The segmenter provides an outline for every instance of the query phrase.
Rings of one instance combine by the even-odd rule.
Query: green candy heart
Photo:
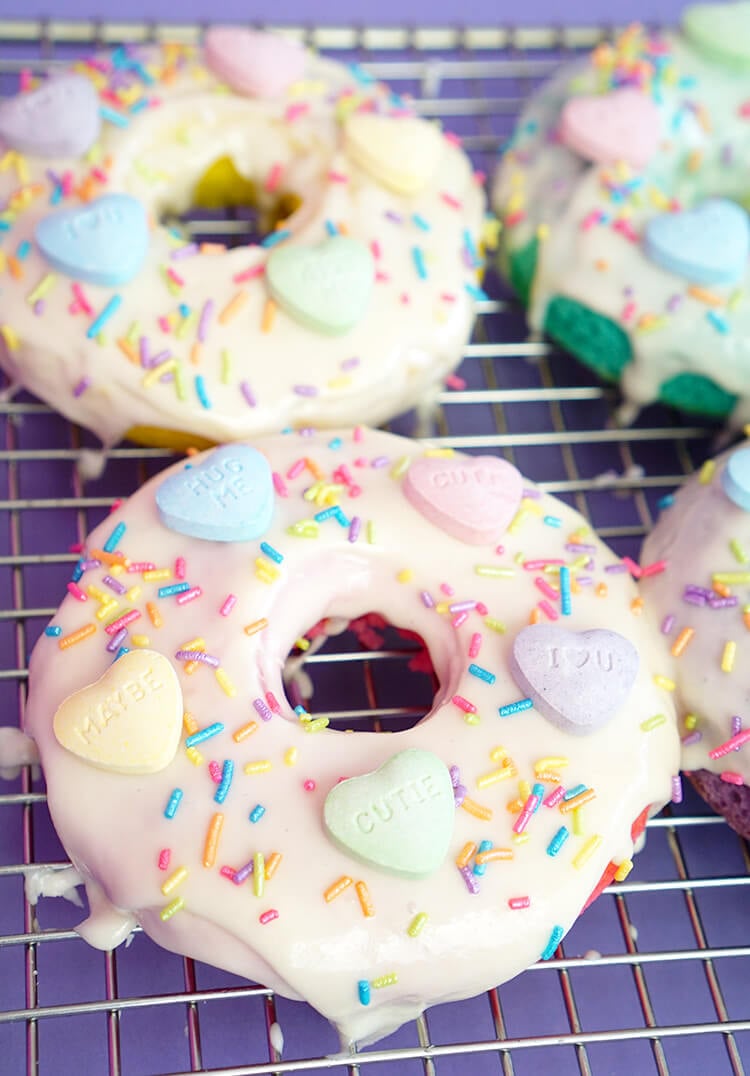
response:
[[[341,781],[329,793],[324,804],[324,822],[329,835],[336,844],[354,858],[390,873],[411,878],[426,878],[439,869],[446,856],[454,825],[455,806],[450,774],[444,763],[432,753],[418,749],[407,749],[395,755],[375,772]]]
[[[733,69],[747,69],[750,65],[750,2],[720,4],[698,4],[687,9],[683,16],[682,24],[685,35],[697,49],[713,61]]]
[[[370,250],[362,242],[343,236],[334,236],[314,246],[288,245],[275,248],[269,257],[266,268],[266,280],[272,296],[284,311],[297,322],[319,332],[329,335],[341,335],[361,321],[368,304],[374,280],[374,262]]]

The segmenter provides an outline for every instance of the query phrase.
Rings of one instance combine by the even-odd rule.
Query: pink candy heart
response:
[[[600,96],[582,96],[569,99],[561,113],[559,135],[561,141],[588,160],[605,165],[623,161],[637,169],[642,169],[649,163],[657,148],[660,135],[660,117],[657,107],[651,98],[635,88],[622,88]]]
[[[292,83],[302,76],[305,66],[305,52],[301,45],[281,36],[234,27],[214,27],[207,32],[205,39],[205,61],[210,70],[236,92],[246,96],[265,98],[278,96]]]
[[[450,458],[438,457],[424,457],[413,462],[405,476],[403,490],[407,499],[423,516],[442,530],[468,544],[492,544],[500,539],[518,510],[522,496],[523,483],[520,473],[509,463],[495,456]]]

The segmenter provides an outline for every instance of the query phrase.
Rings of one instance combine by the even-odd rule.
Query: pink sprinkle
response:
[[[488,615],[489,610],[487,606],[482,602],[477,602],[476,609],[477,614],[483,617]]]
[[[402,293],[400,297],[400,302],[404,305],[408,305],[410,302],[410,297],[408,293]]]
[[[288,469],[286,477],[290,480],[295,479],[305,468],[306,464],[304,458],[299,458]]]
[[[746,101],[741,104],[738,110],[740,116],[744,118],[750,117],[750,101]]]
[[[466,388],[466,381],[462,378],[454,374],[451,374],[445,380],[445,385],[452,390],[462,390]]]
[[[114,635],[123,628],[141,617],[141,613],[136,609],[132,609],[112,623],[105,626],[105,632],[110,635]]]
[[[71,286],[73,293],[80,307],[87,316],[92,316],[94,312],[93,309],[88,302],[82,290],[81,286],[77,283],[73,283]]]
[[[462,611],[452,617],[451,623],[454,629],[460,628],[467,620],[469,615],[467,611]]]
[[[158,869],[165,872],[169,866],[171,858],[171,850],[167,848],[160,850],[158,861]]]
[[[91,169],[91,174],[96,178],[98,182],[104,184],[108,181],[108,177],[102,169],[96,167]]]
[[[265,271],[265,264],[258,264],[247,269],[233,276],[233,283],[242,283],[262,275]]]
[[[517,834],[522,833],[525,829],[540,803],[540,798],[532,793],[526,801],[522,810],[515,822],[513,826],[513,831]]]
[[[228,880],[234,881],[236,873],[234,869],[229,866],[222,866],[220,870],[220,874],[224,877],[230,879]]]
[[[306,779],[303,784],[303,788],[306,792],[310,792],[315,791],[316,787],[316,782],[312,779]]]
[[[156,566],[154,562],[132,562],[127,566],[126,571],[130,574],[139,574],[148,571],[155,570]]]
[[[374,258],[377,260],[381,258],[382,252],[380,244],[378,241],[373,239],[370,244],[370,248]]]
[[[629,556],[622,557],[622,563],[626,566],[628,570],[635,579],[639,579],[644,574],[643,571],[637,563],[632,560]]]
[[[219,611],[221,616],[225,617],[230,614],[237,602],[237,597],[233,594],[229,594],[221,606]]]
[[[283,168],[281,164],[277,162],[271,168],[269,172],[264,185],[267,192],[272,192],[276,190],[283,174]]]
[[[673,614],[669,614],[665,616],[661,624],[661,632],[666,635],[670,633],[674,625],[675,621],[675,617]]]
[[[159,325],[161,329],[165,334],[169,334],[171,331],[171,327],[168,318],[164,316],[160,316],[157,320]]]
[[[174,574],[177,579],[181,581],[185,579],[186,573],[186,563],[184,557],[178,557],[175,562]]]
[[[641,573],[643,578],[662,573],[667,568],[668,564],[667,560],[662,559],[642,568]]]
[[[353,438],[356,443],[360,443],[364,437],[364,430],[362,426],[355,426],[353,432]]]
[[[621,316],[622,320],[627,321],[631,319],[634,314],[636,310],[636,303],[632,300],[626,304],[622,311]]]
[[[269,909],[261,914],[259,917],[259,921],[263,926],[273,921],[279,917],[279,912],[275,909]]]
[[[447,205],[456,210],[461,209],[462,204],[456,197],[446,192],[441,192],[441,198]]]
[[[20,92],[25,92],[30,88],[32,81],[32,74],[31,70],[27,68],[22,68],[19,74],[19,88]]]
[[[526,896],[511,898],[508,901],[508,906],[513,910],[518,910],[527,908],[531,905],[530,897]]]
[[[63,174],[62,181],[62,188],[63,196],[66,198],[70,197],[73,190],[74,182],[74,177],[72,172],[68,170]],[[91,311],[85,311],[88,313]]]
[[[561,802],[564,797],[565,791],[561,785],[558,785],[543,801],[545,807],[552,808],[556,807]]]
[[[444,582],[440,584],[440,588],[441,592],[448,596],[453,596],[455,592],[454,588],[449,584]]]
[[[272,692],[268,691],[265,696],[267,704],[274,714],[281,715],[281,708],[279,703],[275,696]]]
[[[534,560],[524,561],[523,566],[526,571],[535,571],[540,570],[548,566],[556,566],[563,565],[565,562],[561,559],[536,559]],[[504,551],[502,547],[498,547],[497,552],[502,554]]]
[[[479,654],[481,649],[483,638],[481,633],[474,633],[471,638],[469,650],[469,655],[472,659],[477,657]]]
[[[440,296],[441,300],[445,302],[455,302],[456,298],[455,293],[451,293],[443,292]]]
[[[218,762],[213,760],[208,763],[208,770],[211,778],[215,784],[220,784],[222,779],[222,768]]]
[[[69,545],[68,551],[73,554],[78,554],[82,552],[84,548],[84,544],[79,542]]]
[[[730,783],[734,785],[740,786],[744,785],[744,780],[741,774],[731,771],[723,771],[720,775],[721,780],[726,783]]]
[[[544,599],[538,603],[538,606],[550,620],[554,621],[559,618],[557,612],[546,599]]]
[[[444,137],[446,141],[450,144],[454,146],[460,147],[462,143],[461,139],[458,134],[451,131],[444,131]]]
[[[476,706],[461,695],[456,694],[452,698],[452,703],[464,713],[476,713]]]
[[[284,116],[286,122],[292,122],[309,111],[310,106],[309,103],[301,102],[289,106],[286,110]]]
[[[87,596],[78,586],[75,582],[71,581],[67,584],[67,591],[80,602],[85,602],[88,600]]]
[[[581,224],[581,229],[585,231],[589,230],[601,220],[601,210],[593,210],[585,217]]]
[[[334,183],[345,184],[349,181],[349,177],[345,174],[333,171],[329,171],[328,176],[329,181]]]
[[[184,279],[178,274],[174,268],[170,266],[167,270],[167,275],[178,287],[183,287],[185,283]]]
[[[196,586],[178,595],[176,601],[178,605],[183,605],[193,601],[201,596],[203,592],[200,586]]]
[[[558,592],[541,576],[537,576],[534,581],[536,587],[548,598],[554,601],[558,600],[559,596]]]
[[[477,186],[483,186],[487,178],[487,172],[480,170],[475,170],[473,174],[473,178]]]
[[[278,495],[284,497],[288,497],[288,490],[281,476],[278,472],[273,472],[272,476],[274,487]]]
[[[740,747],[750,740],[750,729],[746,729],[733,736],[727,741],[709,752],[710,759],[718,759]],[[722,775],[722,781],[725,776]]]

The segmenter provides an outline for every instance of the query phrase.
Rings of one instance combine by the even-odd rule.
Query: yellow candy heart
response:
[[[174,757],[180,741],[183,709],[182,693],[175,670],[167,658],[153,650],[138,650],[125,654],[110,667],[99,680],[66,698],[55,714],[53,728],[58,742],[74,754],[99,768],[125,774],[147,774],[159,772],[168,766]]]
[[[358,113],[349,117],[345,125],[346,150],[351,159],[380,183],[402,194],[414,194],[423,189],[437,170],[445,149],[443,136],[436,125],[419,118],[383,116],[371,113]]]

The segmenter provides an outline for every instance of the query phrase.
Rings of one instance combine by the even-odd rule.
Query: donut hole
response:
[[[401,732],[418,725],[432,709],[440,682],[425,638],[417,631],[392,623],[379,612],[369,611],[349,621],[335,617],[326,618],[311,626],[290,650],[286,664],[285,683],[287,698],[293,708],[301,704],[310,715],[329,717],[329,729],[350,732]]]

